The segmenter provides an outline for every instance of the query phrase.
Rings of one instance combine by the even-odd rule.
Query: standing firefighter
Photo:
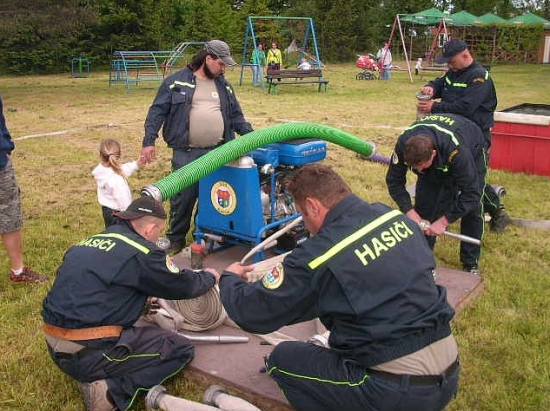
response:
[[[205,48],[197,52],[188,66],[166,78],[159,88],[145,120],[145,135],[142,142],[141,156],[147,164],[155,157],[155,143],[161,129],[165,142],[172,150],[172,171],[178,170],[219,146],[235,138],[235,133],[243,135],[254,130],[251,125],[246,121],[234,90],[224,76],[226,67],[236,65],[230,54],[230,48],[224,41],[212,40],[205,44]],[[198,182],[184,189],[170,199],[170,209],[169,228],[166,234],[170,242],[169,253],[178,254],[186,246],[186,237],[190,228],[194,209],[198,196]]]
[[[465,117],[471,120],[479,126],[485,138],[486,148],[488,154],[491,144],[491,128],[494,123],[494,114],[497,104],[497,98],[494,84],[488,70],[480,63],[474,60],[465,42],[459,39],[452,39],[444,45],[442,54],[436,58],[436,62],[440,64],[446,63],[449,69],[444,75],[431,81],[421,89],[422,94],[431,96],[430,100],[418,101],[418,110],[427,113],[454,113]],[[490,185],[486,185],[483,194],[483,201],[484,211],[491,215],[490,230],[498,233],[503,232],[511,220],[497,194]]]
[[[485,183],[486,169],[483,134],[477,125],[463,117],[451,114],[428,115],[414,123],[399,136],[390,163],[386,178],[389,193],[398,206],[409,218],[418,223],[427,222],[425,233],[429,244],[433,249],[437,236],[443,235],[449,225],[460,218],[461,234],[481,240],[483,232],[483,220],[481,198]],[[464,271],[479,274],[478,263],[481,249],[479,245],[461,242],[460,247],[460,258]],[[410,196],[406,189],[406,175],[409,170],[413,171],[417,176],[416,191],[414,208]]]

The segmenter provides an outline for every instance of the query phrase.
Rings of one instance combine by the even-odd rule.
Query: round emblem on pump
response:
[[[234,212],[236,208],[237,204],[237,199],[235,191],[232,186],[228,183],[224,181],[219,181],[213,185],[211,189],[211,202],[215,210],[224,215],[228,215]]]

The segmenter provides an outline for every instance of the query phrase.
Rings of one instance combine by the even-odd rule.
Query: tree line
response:
[[[408,14],[436,6],[441,9],[457,12],[463,9],[478,15],[491,11],[505,18],[530,10],[548,19],[550,0],[526,0],[522,1],[500,0],[348,0],[88,0],[3,0],[0,4],[0,74],[36,74],[68,72],[71,59],[83,55],[91,61],[94,69],[107,68],[114,50],[171,50],[182,41],[205,41],[215,38],[224,39],[238,57],[242,51],[248,16],[295,16],[312,18],[321,55],[323,61],[337,62],[353,60],[358,53],[375,52],[382,41],[389,37],[396,14]],[[269,43],[271,34],[266,30],[265,37]]]

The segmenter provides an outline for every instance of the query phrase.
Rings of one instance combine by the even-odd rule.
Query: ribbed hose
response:
[[[142,188],[142,195],[149,195],[159,201],[164,201],[174,196],[185,188],[195,183],[205,176],[211,173],[226,164],[258,148],[271,143],[301,138],[312,138],[325,140],[334,143],[368,157],[374,154],[375,148],[373,143],[367,142],[341,130],[325,125],[303,122],[305,123],[288,123],[266,127],[252,132],[224,144],[151,185]]]

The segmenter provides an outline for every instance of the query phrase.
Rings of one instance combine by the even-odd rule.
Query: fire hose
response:
[[[142,195],[149,195],[159,201],[167,200],[181,191],[222,166],[256,149],[271,143],[301,138],[312,138],[325,140],[349,149],[367,157],[374,154],[375,150],[374,144],[362,140],[350,134],[335,128],[319,124],[303,122],[304,123],[288,123],[271,126],[256,130],[224,144],[204,155],[153,184],[143,187],[141,191]]]

